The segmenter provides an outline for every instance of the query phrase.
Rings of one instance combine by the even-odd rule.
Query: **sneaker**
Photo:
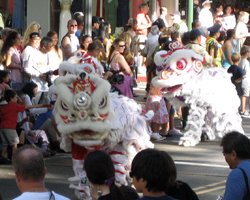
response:
[[[175,129],[172,129],[168,131],[168,135],[182,135],[181,131],[177,129],[173,128]]]
[[[241,116],[246,118],[250,118],[250,114],[246,111],[244,112],[240,112],[240,114]]]
[[[159,133],[152,133],[151,135],[151,139],[158,141],[161,141],[165,139],[166,138],[162,137]]]

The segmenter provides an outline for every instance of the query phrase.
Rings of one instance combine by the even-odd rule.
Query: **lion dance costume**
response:
[[[185,146],[196,146],[200,141],[202,132],[205,132],[210,140],[223,137],[228,131],[237,131],[244,133],[241,124],[242,120],[239,114],[238,109],[240,105],[240,100],[236,92],[235,86],[231,82],[230,75],[222,68],[203,68],[202,62],[204,58],[196,53],[192,50],[184,49],[178,49],[171,51],[160,51],[155,55],[154,60],[157,66],[158,76],[152,80],[152,84],[157,87],[160,87],[166,97],[172,104],[176,108],[187,105],[190,109],[189,110],[188,120],[185,129],[184,135],[180,140],[179,144]]]
[[[128,171],[132,160],[136,153],[145,148],[153,148],[153,144],[150,141],[150,133],[146,123],[145,118],[142,114],[141,106],[137,104],[134,100],[109,92],[111,87],[108,81],[101,78],[96,69],[98,69],[98,63],[93,65],[92,61],[90,62],[84,62],[85,55],[82,56],[78,54],[75,58],[70,59],[70,61],[64,62],[60,65],[59,72],[60,76],[55,81],[57,99],[55,105],[55,109],[54,114],[58,130],[62,135],[61,148],[67,152],[71,151],[73,164],[74,177],[69,178],[71,188],[75,189],[75,193],[79,199],[90,199],[89,188],[86,182],[86,175],[83,169],[84,159],[88,152],[93,150],[100,149],[107,151],[111,156],[114,163],[116,175],[116,182],[120,184],[127,184]]]

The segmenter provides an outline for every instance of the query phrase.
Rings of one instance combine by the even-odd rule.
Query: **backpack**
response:
[[[243,175],[245,182],[245,184],[247,188],[247,193],[244,195],[243,200],[249,200],[250,198],[250,193],[248,179],[246,172],[241,168],[237,168],[240,169]]]

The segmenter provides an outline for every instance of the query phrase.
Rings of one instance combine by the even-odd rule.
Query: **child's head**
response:
[[[22,89],[22,91],[23,93],[28,95],[31,99],[36,96],[36,95],[38,91],[38,85],[35,83],[31,81],[32,82],[29,82],[26,84],[25,85]]]
[[[138,192],[142,192],[146,190],[150,192],[159,192],[166,191],[167,187],[169,184],[171,177],[171,171],[169,165],[169,161],[167,156],[165,156],[164,152],[154,149],[145,149],[138,153],[135,157],[132,162],[130,175],[133,179],[133,183]]]
[[[103,184],[109,184],[113,181],[114,183],[115,174],[115,170],[111,158],[106,152],[102,151],[93,151],[95,152],[90,152],[87,156],[84,163],[84,167],[88,178],[91,183],[94,184],[102,185]]]
[[[161,89],[153,86],[154,85],[150,85],[149,95],[162,95]]]
[[[4,96],[4,97],[7,102],[14,101],[12,102],[17,102],[18,98],[17,100],[17,93],[13,90],[6,90]]]
[[[243,45],[240,51],[240,55],[243,57],[244,57],[248,58],[249,56],[250,51],[250,47],[245,45]]]
[[[231,57],[233,64],[235,64],[239,63],[239,62],[241,58],[240,54],[236,52],[237,53],[233,53]]]
[[[4,83],[2,82],[6,83],[9,83],[10,80],[9,71],[5,70],[0,70],[0,83]]]

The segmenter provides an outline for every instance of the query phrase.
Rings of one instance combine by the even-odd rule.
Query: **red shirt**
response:
[[[10,103],[0,106],[0,129],[16,129],[18,114],[18,112],[22,112],[25,111],[25,105],[20,104],[11,102],[8,102]]]

